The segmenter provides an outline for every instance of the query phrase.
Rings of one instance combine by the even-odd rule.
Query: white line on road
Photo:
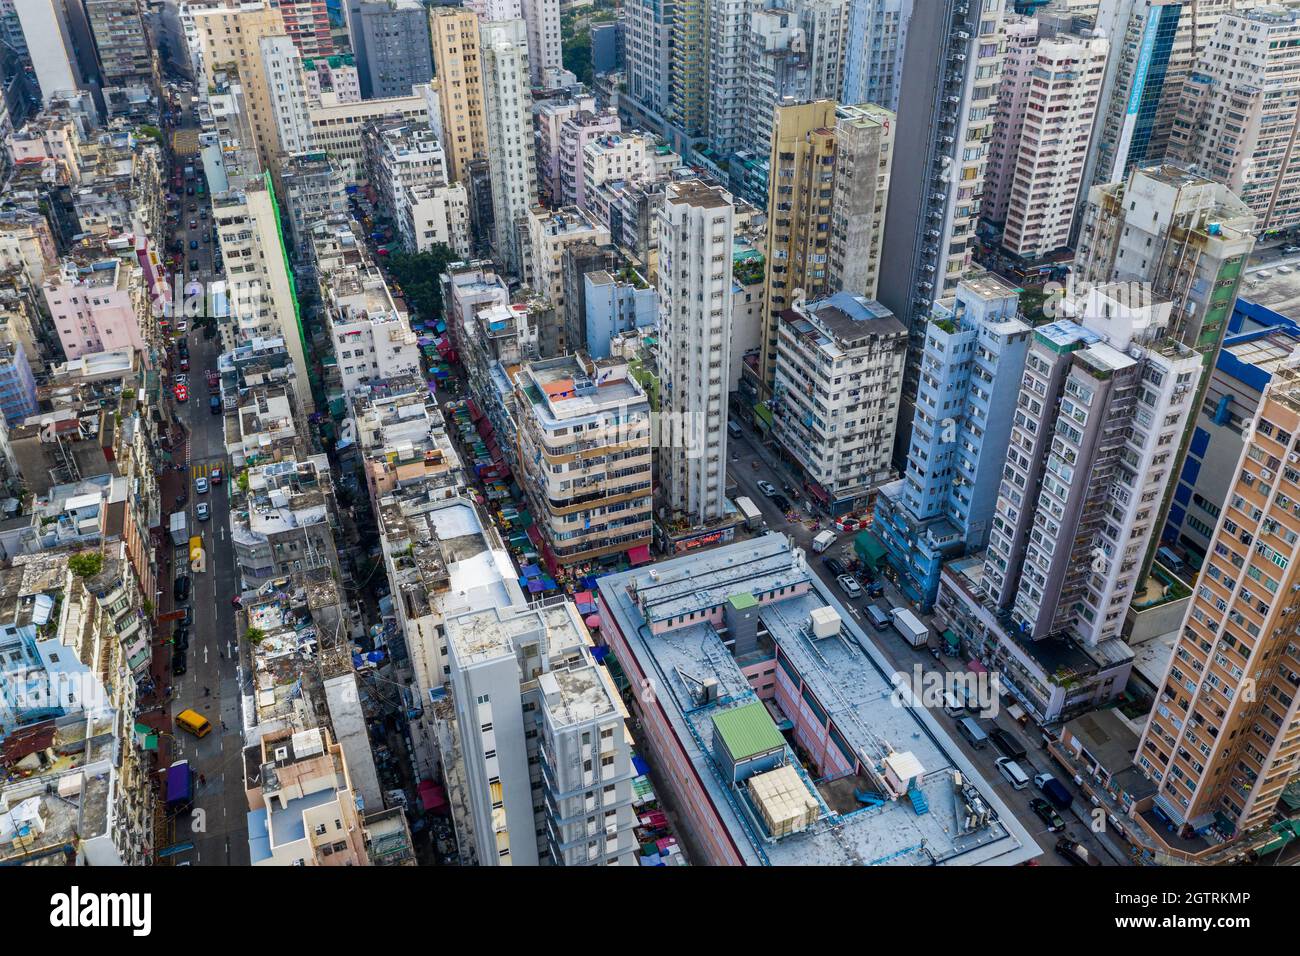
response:
[[[204,663],[207,664],[208,662],[208,649],[205,644],[204,649]]]

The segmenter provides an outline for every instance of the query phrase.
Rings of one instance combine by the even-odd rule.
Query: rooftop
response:
[[[923,708],[898,705],[891,667],[848,612],[808,569],[803,556],[784,535],[774,534],[600,579],[597,586],[605,613],[632,648],[640,664],[662,684],[657,699],[744,861],[750,864],[794,865],[879,864],[908,865],[1009,865],[1037,856],[1041,851],[981,775],[965,758],[942,726]],[[788,664],[859,763],[856,775],[809,784],[821,804],[818,819],[808,830],[775,840],[759,836],[740,790],[729,785],[707,745],[716,716],[736,704],[756,701],[748,681],[714,627],[708,623],[684,624],[652,634],[645,624],[706,610],[743,591],[759,598],[759,620]],[[908,753],[925,771],[921,786],[930,811],[919,815],[905,799],[862,808],[851,795],[854,789],[876,790],[887,759],[901,767]],[[954,770],[976,788],[993,813],[989,825],[967,832],[954,790]],[[841,616],[841,631],[833,637],[813,639],[807,625],[812,612],[828,605]],[[717,679],[717,702],[699,704],[696,682]],[[724,724],[742,717],[722,717]]]

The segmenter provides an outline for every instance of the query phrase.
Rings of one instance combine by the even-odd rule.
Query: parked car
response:
[[[197,228],[197,219],[189,219],[189,228],[192,230]]]
[[[763,480],[759,480],[756,485],[766,497],[773,497],[777,494],[777,490],[770,482]]]
[[[182,371],[189,371],[190,365],[187,355],[181,357],[179,366]]]
[[[210,410],[212,414],[220,414],[221,410],[221,400],[218,396],[214,395],[210,397],[209,404]]]
[[[836,578],[847,573],[847,568],[843,561],[836,558],[827,556],[823,558],[823,562],[826,567]]]
[[[193,609],[192,605],[187,605],[184,609],[184,613],[180,623],[187,628],[193,625]]]
[[[195,489],[196,493],[201,494],[206,493],[209,489],[209,481],[207,477],[202,477],[202,476],[195,479]]]
[[[210,474],[210,480],[212,485],[215,486],[222,484],[223,480],[223,471],[219,468],[214,468]]]
[[[1103,865],[1077,842],[1065,837],[1061,837],[1056,841],[1055,849],[1057,853],[1065,858],[1072,866],[1098,866]]]
[[[199,270],[200,266],[199,261],[193,258],[189,260],[189,268],[190,272],[195,272]]]
[[[180,373],[175,376],[175,380],[178,385],[183,385],[188,387],[188,375],[185,373]]]
[[[1027,755],[1027,751],[1016,735],[999,727],[995,727],[988,731],[989,736],[1000,751],[1009,758],[1017,761],[1024,760]]]
[[[853,577],[847,574],[842,574],[836,579],[838,584],[850,599],[855,599],[861,596],[863,592],[861,587]]]
[[[1044,823],[1050,832],[1056,833],[1062,831],[1066,825],[1055,808],[1045,799],[1036,796],[1029,801],[1031,809]]]
[[[189,628],[180,625],[175,631],[173,635],[173,643],[176,648],[183,651],[187,650],[189,642]]]
[[[199,242],[196,240],[191,240],[188,247],[192,250],[197,250],[199,246]]]
[[[183,602],[188,598],[190,590],[190,577],[182,575],[176,578],[174,584],[174,597],[176,602]]]
[[[177,677],[182,676],[187,672],[187,654],[183,651],[173,651],[172,674]]]
[[[884,596],[884,584],[878,579],[869,582],[866,587],[868,595],[873,598],[878,598]]]
[[[775,494],[771,496],[774,504],[783,512],[791,510],[791,503],[783,494]]]

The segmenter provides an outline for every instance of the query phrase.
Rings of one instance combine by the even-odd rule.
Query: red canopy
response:
[[[419,795],[424,811],[443,812],[449,807],[444,788],[430,780],[420,782],[419,789]]]
[[[629,561],[631,565],[635,566],[647,563],[651,560],[649,545],[640,545],[631,549],[627,552]]]

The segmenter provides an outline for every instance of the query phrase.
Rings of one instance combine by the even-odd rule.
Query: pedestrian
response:
[[[206,778],[204,774],[200,772],[199,777],[200,786],[204,786],[206,783]]]
[[[209,688],[205,686],[204,689],[204,694],[205,698],[210,696],[210,688]]]

